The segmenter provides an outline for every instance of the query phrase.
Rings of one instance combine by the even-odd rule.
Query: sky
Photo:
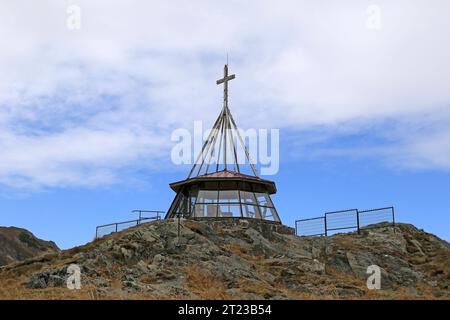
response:
[[[413,224],[450,241],[450,41],[449,1],[422,1],[276,1],[183,1],[83,1],[43,0],[38,3],[0,0],[0,225],[25,227],[39,237],[55,241],[62,249],[92,241],[97,225],[134,218],[132,209],[167,210],[174,196],[167,184],[186,178],[190,166],[172,164],[171,149],[175,146],[170,135],[178,128],[191,129],[197,119],[211,126],[221,109],[222,89],[214,82],[221,77],[228,52],[230,71],[237,76],[230,84],[230,110],[241,128],[277,128],[280,133],[280,164],[278,174],[266,177],[277,182],[278,192],[273,198],[283,222],[292,226],[295,219],[318,216],[327,211],[351,208],[367,209],[394,205],[398,221]]]

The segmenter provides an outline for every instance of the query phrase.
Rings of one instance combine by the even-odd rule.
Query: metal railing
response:
[[[359,215],[359,229],[368,229],[378,227],[375,224],[386,221],[391,223],[395,227],[395,214],[394,207],[387,207],[383,208],[373,209],[368,210],[358,211]]]
[[[323,216],[312,218],[296,220],[295,223],[295,234],[298,236],[327,236],[341,232],[348,232],[357,231],[359,234],[361,229],[377,228],[379,223],[386,222],[392,223],[395,233],[395,217],[394,206],[386,207],[366,210],[350,209],[337,211],[327,212]]]
[[[325,217],[315,217],[317,218],[312,218],[297,220],[295,222],[295,233],[296,235],[300,235],[300,231],[302,236],[322,236],[326,235],[325,230],[326,230],[325,223]]]
[[[154,210],[133,210],[132,213],[138,213],[138,219],[118,222],[102,225],[96,227],[96,234],[95,238],[97,239],[111,233],[118,232],[134,226],[139,225],[143,223],[153,221],[157,221],[161,220],[161,217],[164,211]],[[146,213],[154,213],[154,216],[142,216]]]
[[[159,214],[164,214],[165,212],[166,211],[154,210],[142,210],[138,209],[136,210],[132,210],[132,213],[137,213],[138,215],[138,220],[143,220],[157,218],[157,220],[159,220],[161,219],[161,215]],[[146,213],[151,213],[156,214],[156,216],[150,217],[146,217],[141,214],[145,214]]]
[[[359,226],[358,209],[346,209],[348,210],[343,210],[328,212],[325,213],[326,229],[325,234],[330,236],[330,232],[332,233],[359,230]]]

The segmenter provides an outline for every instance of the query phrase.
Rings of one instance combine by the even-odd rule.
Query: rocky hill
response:
[[[449,299],[450,267],[450,247],[448,243],[409,224],[397,224],[395,233],[391,225],[379,224],[377,229],[363,230],[360,235],[354,233],[337,235],[325,238],[296,237],[289,228],[250,220],[229,219],[222,221],[201,221],[183,220],[179,229],[176,220],[166,220],[144,224],[118,233],[109,235],[83,246],[6,266],[0,270],[0,298],[33,298],[144,299],[181,298],[204,299],[339,299],[343,298],[360,299],[407,299],[411,298],[440,299]],[[66,289],[67,268],[71,263],[80,266],[82,287],[79,291]],[[369,276],[366,272],[369,265],[378,265],[381,269],[381,290],[368,290],[366,283]]]
[[[0,266],[38,256],[47,253],[56,252],[60,251],[54,242],[41,240],[37,238],[30,232],[24,229],[13,227],[0,227]]]

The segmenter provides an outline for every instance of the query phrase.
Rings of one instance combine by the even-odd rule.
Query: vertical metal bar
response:
[[[216,217],[218,217],[219,207],[219,198],[220,186],[220,182],[218,182],[217,198],[216,207]]]
[[[392,213],[393,228],[395,234],[395,220],[394,207],[391,207]]]
[[[298,236],[297,222],[296,220],[295,223],[295,235]]]
[[[359,215],[359,211],[360,210],[356,209],[357,225],[357,231],[359,235],[360,233],[360,224]]]
[[[117,234],[118,230],[118,223],[116,223],[115,226],[115,231]]]
[[[244,217],[243,214],[242,205],[243,205],[241,197],[241,194],[239,188],[239,182],[235,182],[237,183],[237,187],[239,200],[239,206],[242,219]]]
[[[324,220],[325,234],[325,236],[328,236],[327,231],[328,231],[327,228],[327,216],[325,213]]]

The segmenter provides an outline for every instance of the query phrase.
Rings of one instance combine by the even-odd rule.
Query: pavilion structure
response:
[[[169,184],[171,189],[177,193],[166,215],[166,219],[180,217],[197,219],[204,218],[230,218],[235,217],[266,220],[282,223],[270,196],[276,193],[276,187],[274,182],[260,178],[240,132],[230,112],[228,105],[228,81],[235,79],[235,74],[228,75],[228,63],[224,67],[224,77],[215,83],[224,85],[223,107],[191,169],[187,179]],[[251,174],[242,173],[242,163],[239,164],[237,148],[243,148],[244,159],[251,169]]]

